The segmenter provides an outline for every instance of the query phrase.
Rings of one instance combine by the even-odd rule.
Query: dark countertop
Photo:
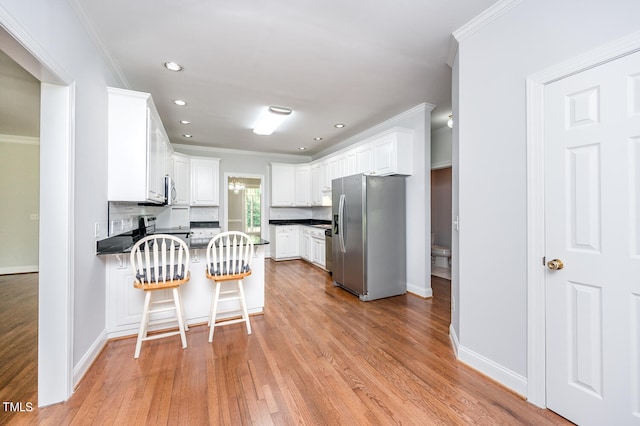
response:
[[[306,219],[288,219],[290,220],[284,219],[286,220],[270,220],[268,224],[277,226],[292,225],[301,225],[317,227],[323,229],[330,229],[332,224],[330,220]]]
[[[96,242],[96,255],[109,255],[129,253],[134,244],[139,238],[133,234],[137,233],[134,231],[107,238]],[[208,244],[206,243],[196,243],[191,245],[187,237],[187,243],[190,249],[205,249]],[[268,241],[256,236],[252,236],[252,242],[256,245],[265,245],[270,243]],[[177,232],[158,232],[163,230],[157,230],[156,234],[162,233],[183,234],[188,234],[190,231],[180,230]]]
[[[165,234],[176,235],[189,234],[191,231],[191,229],[187,227],[188,228],[157,228],[155,232],[157,234]]]

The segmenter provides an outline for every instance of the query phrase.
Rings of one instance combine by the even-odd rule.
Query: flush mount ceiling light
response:
[[[169,61],[170,62],[165,62],[163,65],[165,68],[171,71],[175,71],[178,72],[183,70],[184,68],[179,64],[175,62]]]
[[[454,127],[453,126],[453,116],[451,115],[450,114],[447,122],[447,126],[450,128]]]
[[[291,115],[292,110],[287,108],[281,107],[271,106],[262,112],[256,124],[253,129],[253,133],[260,135],[271,135],[282,123],[287,117]]]
[[[183,137],[187,138],[191,138],[194,137],[190,134],[184,134]]]
[[[187,104],[186,101],[182,100],[174,100],[173,103],[179,106],[185,106]]]
[[[180,123],[186,125],[191,124],[191,122],[187,120],[181,120]]]
[[[321,141],[324,139],[321,137],[316,137],[312,140],[317,141]]]
[[[306,147],[299,147],[298,150],[302,150],[300,151],[306,150]]]
[[[335,124],[334,127],[337,128],[344,128],[345,126],[345,124],[339,123],[337,124]]]

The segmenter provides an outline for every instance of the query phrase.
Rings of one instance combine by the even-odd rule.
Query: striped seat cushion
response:
[[[246,262],[242,261],[240,265],[238,260],[230,262],[225,261],[221,263],[211,264],[209,266],[209,271],[210,275],[218,276],[221,275],[229,275],[233,274],[246,273],[250,271],[250,266]],[[230,270],[229,270],[228,266],[231,266]]]
[[[165,267],[161,266],[158,268],[160,277],[158,281],[162,281],[181,280],[185,278],[185,265],[180,265],[172,266],[168,265]],[[148,274],[146,268],[136,274],[136,279],[140,282],[147,283],[156,281],[156,275],[155,277],[156,269],[152,267]],[[165,275],[165,270],[167,272]]]

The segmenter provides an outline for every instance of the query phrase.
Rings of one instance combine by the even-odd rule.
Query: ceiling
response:
[[[432,114],[432,128],[444,126],[451,111],[451,69],[446,65],[451,33],[494,4],[497,0],[403,0],[389,1],[297,0],[226,1],[218,0],[69,0],[125,88],[151,93],[172,143],[275,153],[314,155],[368,128],[424,102],[437,105]],[[262,109],[271,105],[286,107],[294,110],[289,119],[270,136],[257,136],[251,131]],[[185,68],[180,72],[167,71],[161,64],[174,60]],[[180,108],[171,102],[182,98],[188,104]],[[335,123],[345,123],[344,129],[334,128]],[[189,120],[192,124],[182,125],[179,120]]]

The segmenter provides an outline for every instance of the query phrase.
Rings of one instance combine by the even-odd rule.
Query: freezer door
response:
[[[344,198],[342,215],[343,219],[342,228],[342,237],[345,247],[345,252],[343,255],[343,276],[340,284],[346,289],[356,294],[360,295],[365,293],[365,285],[366,279],[364,269],[364,221],[363,211],[364,175],[354,175],[343,178],[343,184]]]

